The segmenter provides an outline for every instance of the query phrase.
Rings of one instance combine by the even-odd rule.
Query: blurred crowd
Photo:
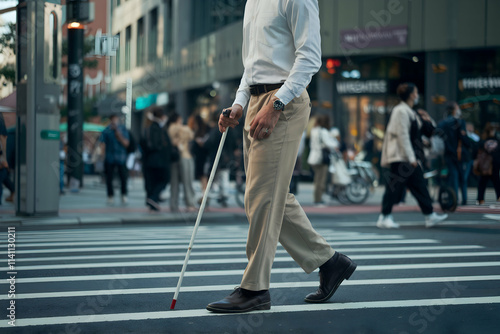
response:
[[[175,111],[166,112],[164,108],[154,107],[146,112],[140,137],[136,139],[123,125],[119,115],[112,115],[110,124],[98,138],[93,161],[103,161],[103,173],[107,187],[108,204],[115,204],[113,180],[118,174],[121,184],[121,204],[127,204],[127,185],[128,169],[134,174],[142,173],[146,195],[145,204],[152,211],[159,211],[167,196],[162,197],[165,190],[169,190],[169,204],[171,212],[179,212],[183,202],[185,211],[195,211],[202,198],[196,198],[194,187],[195,180],[199,181],[204,193],[217,151],[221,135],[216,124],[220,113],[215,113],[204,119],[199,115],[193,115],[185,123],[181,116]],[[224,147],[215,178],[218,195],[216,199],[221,205],[227,206],[230,169],[242,169],[242,162],[237,158],[242,156],[240,143],[232,130]],[[184,195],[181,203],[180,194]]]
[[[186,211],[196,211],[201,201],[201,194],[195,192],[194,182],[198,181],[204,193],[221,138],[217,125],[219,112],[203,117],[199,114],[192,115],[186,122],[174,111],[167,112],[165,108],[153,107],[144,114],[143,126],[139,138],[135,138],[124,126],[121,114],[112,115],[108,126],[100,133],[85,133],[83,149],[84,174],[99,174],[106,185],[108,205],[113,205],[115,201],[114,179],[119,179],[120,189],[119,202],[127,204],[127,181],[130,176],[143,176],[146,195],[145,204],[153,211],[158,211],[168,197],[171,212]],[[420,134],[421,145],[416,149],[423,172],[438,170],[439,176],[454,192],[461,205],[468,204],[467,187],[472,184],[477,186],[476,205],[485,205],[485,191],[490,181],[500,202],[500,135],[498,123],[487,123],[482,134],[476,133],[472,124],[464,122],[459,105],[452,101],[445,105],[441,121],[435,121],[423,110],[416,107],[414,111],[419,118],[430,124],[432,131]],[[316,206],[324,206],[339,188],[345,187],[352,182],[352,165],[354,161],[364,161],[370,164],[377,179],[372,185],[387,184],[387,173],[391,169],[381,167],[383,143],[390,140],[387,130],[384,136],[375,131],[366,132],[364,143],[345,143],[340,131],[327,114],[317,114],[311,117],[309,124],[303,135],[289,191],[298,194],[300,180],[312,180],[314,184],[313,201]],[[217,171],[212,199],[222,206],[227,206],[230,180],[238,172],[243,173],[243,162],[241,128],[229,132]],[[9,191],[9,195],[4,200],[13,202],[15,192],[13,180],[14,152],[14,140],[7,141],[8,135],[0,112],[0,184],[0,202],[4,185]],[[60,191],[64,193],[65,185],[74,188],[64,176],[71,166],[64,133],[60,143]],[[394,204],[404,203],[408,187],[404,186],[395,196]],[[404,150],[399,139],[392,150]]]

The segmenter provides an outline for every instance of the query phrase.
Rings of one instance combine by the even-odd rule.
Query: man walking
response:
[[[107,126],[102,133],[99,141],[105,145],[105,169],[107,192],[108,199],[107,201],[108,205],[114,205],[114,196],[113,181],[115,168],[116,170],[117,168],[121,183],[121,198],[122,204],[127,204],[127,186],[128,170],[126,166],[127,154],[127,148],[129,144],[129,134],[126,128],[121,124],[119,114],[113,114],[110,118],[110,125]]]
[[[446,106],[447,117],[438,124],[438,128],[441,129],[445,145],[444,158],[448,172],[448,185],[454,189],[458,202],[458,191],[459,185],[462,193],[462,205],[467,205],[467,169],[468,163],[471,159],[471,155],[469,151],[470,143],[469,139],[467,135],[465,122],[461,117],[461,110],[456,102],[449,102]]]
[[[223,132],[238,125],[245,106],[249,104],[243,132],[246,179],[245,207],[249,228],[246,251],[248,262],[240,287],[223,300],[209,304],[206,309],[214,312],[229,313],[243,312],[271,308],[269,289],[271,269],[279,241],[296,262],[309,274],[320,266],[320,285],[317,291],[306,296],[305,301],[313,303],[327,302],[344,279],[348,279],[357,267],[348,257],[333,250],[324,239],[314,229],[294,195],[289,193],[289,186],[302,134],[308,122],[311,106],[306,87],[321,65],[319,10],[317,0],[251,0],[246,3],[243,32],[243,53],[244,73],[229,117],[219,117],[219,130]]]

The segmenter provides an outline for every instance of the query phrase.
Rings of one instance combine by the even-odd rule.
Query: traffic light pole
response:
[[[75,22],[68,25],[68,83],[67,87],[68,105],[68,154],[67,159],[68,173],[70,180],[70,189],[77,192],[83,181],[83,174],[84,166],[82,154],[83,150],[83,56],[84,26]]]

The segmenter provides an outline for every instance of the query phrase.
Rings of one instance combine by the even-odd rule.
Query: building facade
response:
[[[458,101],[463,109],[465,119],[481,130],[487,122],[500,120],[500,21],[494,17],[500,10],[499,0],[319,0],[324,65],[308,87],[313,103],[313,112],[328,113],[349,143],[355,144],[363,141],[368,130],[382,137],[391,110],[398,101],[394,91],[398,84],[405,81],[412,81],[416,83],[423,97],[420,107],[424,108],[437,120],[442,119],[445,101]],[[124,99],[126,78],[133,79],[136,119],[140,120],[141,111],[153,104],[171,104],[184,118],[193,113],[205,114],[231,104],[243,70],[241,58],[242,32],[242,20],[245,0],[112,0],[112,33],[120,36],[120,49],[112,64],[111,90]]]

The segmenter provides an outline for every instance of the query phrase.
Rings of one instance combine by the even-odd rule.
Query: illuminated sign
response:
[[[388,89],[387,87],[388,85],[387,81],[383,80],[369,80],[365,81],[345,81],[337,82],[337,89],[338,93],[342,95],[363,94],[383,94],[387,93]]]

